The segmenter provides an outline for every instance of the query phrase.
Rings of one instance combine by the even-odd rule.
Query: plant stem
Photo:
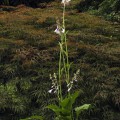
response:
[[[63,10],[63,29],[65,30],[65,5],[64,3]],[[66,32],[67,31],[65,31],[65,32]]]
[[[61,60],[62,52],[61,54],[61,49],[60,47],[60,51],[59,62],[59,79],[58,92],[59,101],[63,100],[62,99],[62,94],[61,81]]]

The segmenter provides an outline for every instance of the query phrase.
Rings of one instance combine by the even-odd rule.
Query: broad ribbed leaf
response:
[[[71,95],[71,104],[74,104],[77,97],[79,96],[80,92],[81,91],[76,91],[75,93]]]
[[[77,117],[78,117],[81,112],[85,110],[90,109],[88,108],[92,105],[88,104],[85,104],[79,107],[76,107],[75,109]]]
[[[57,116],[58,115],[65,116],[69,116],[70,114],[70,110],[66,109],[62,107],[61,108],[55,105],[50,105],[46,107],[48,108],[55,112]]]
[[[69,98],[65,98],[65,99],[61,101],[60,106],[61,104],[61,107],[65,108],[69,106],[70,106],[70,98],[68,97]]]
[[[61,111],[61,107],[60,109],[57,105],[48,105],[46,108],[50,109],[58,115]]]

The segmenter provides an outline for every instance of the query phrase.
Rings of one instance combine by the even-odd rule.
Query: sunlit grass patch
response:
[[[25,21],[25,25],[31,25],[31,26],[35,24],[39,18],[37,17],[31,17],[31,19]]]
[[[111,33],[111,29],[114,29],[114,27],[111,23],[104,20],[98,17],[91,15],[90,15],[86,13],[76,13],[76,16],[72,16],[72,15],[67,18],[71,21],[73,21],[70,23],[76,24],[80,24],[80,26],[84,25],[88,28],[90,28],[94,30],[94,29],[97,30],[97,28],[100,28],[102,33],[103,30],[102,29],[106,30],[108,33]]]
[[[70,41],[73,41],[77,43],[77,42],[80,43],[82,42],[83,43],[96,45],[101,44],[109,43],[111,40],[109,37],[106,37],[102,35],[97,35],[93,33],[89,33],[80,31],[81,32],[74,34],[75,33],[71,33],[69,39],[70,37]]]
[[[19,41],[10,39],[0,38],[0,48],[4,48],[6,45],[6,49],[7,47],[10,48],[8,47],[13,46],[13,48],[18,45],[18,46],[26,44],[22,41],[21,41],[17,40]]]
[[[0,23],[0,27],[4,26],[5,24],[4,20],[1,20]]]
[[[100,48],[105,50],[103,51],[107,51],[105,52],[111,55],[115,56],[119,58],[120,52],[120,46],[119,42],[113,42],[115,41],[111,42],[108,44],[107,44],[103,47]]]
[[[34,27],[34,29],[47,29],[51,28],[52,30],[51,26],[52,28],[52,24],[53,26],[56,22],[55,18],[51,17],[47,17],[43,19],[44,18],[40,18],[34,17],[33,18],[27,21],[26,20],[26,25],[30,25]]]
[[[68,30],[73,31],[78,31],[82,29],[88,28],[88,26],[87,25],[83,23],[83,24],[78,22],[77,24],[74,20],[74,23],[73,21],[70,23],[68,23],[67,28]]]

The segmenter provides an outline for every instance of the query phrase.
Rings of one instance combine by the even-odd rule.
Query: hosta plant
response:
[[[50,80],[52,81],[52,85],[50,90],[48,92],[51,94],[55,94],[57,96],[58,100],[58,104],[52,104],[47,106],[46,108],[50,109],[54,112],[56,116],[55,115],[55,120],[78,120],[79,118],[80,113],[85,110],[89,109],[90,105],[91,104],[85,104],[81,106],[73,108],[73,105],[78,97],[80,93],[80,91],[75,91],[73,94],[72,90],[74,83],[77,82],[77,76],[78,76],[80,72],[79,68],[75,74],[74,75],[72,79],[70,77],[70,69],[71,63],[69,61],[68,47],[67,42],[67,35],[68,31],[66,31],[65,22],[65,14],[66,6],[69,5],[70,0],[62,0],[63,10],[62,23],[62,25],[58,19],[57,22],[57,27],[55,31],[54,32],[60,36],[59,46],[60,50],[59,57],[59,64],[58,73],[54,73],[52,76],[50,73]],[[65,82],[67,88],[65,94],[63,94],[63,89],[62,84]],[[36,119],[40,120],[44,118],[41,117],[39,115]],[[32,118],[22,119],[25,120],[33,120],[31,119],[35,116],[32,116]]]

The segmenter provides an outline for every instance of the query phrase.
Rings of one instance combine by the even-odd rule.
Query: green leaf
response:
[[[43,117],[41,116],[31,116],[31,117],[23,119],[19,119],[22,120],[43,120]]]
[[[80,92],[81,91],[76,91],[75,93],[69,96],[62,100],[60,104],[61,106],[62,107],[66,109],[72,109],[72,105],[73,105],[77,97],[79,96]]]
[[[59,115],[61,111],[61,107],[60,109],[57,105],[48,105],[46,108],[50,109],[58,115],[58,113]]]
[[[78,117],[81,112],[90,108],[91,104],[85,104],[83,105],[75,108],[75,109],[77,117]]]
[[[72,119],[71,116],[66,116],[64,120],[71,120]]]
[[[60,104],[61,106],[61,107],[65,108],[69,106],[70,102],[70,98],[69,97],[67,98],[66,96],[66,98],[62,100]]]
[[[62,108],[60,114],[60,115],[66,117],[64,116],[69,116],[71,113],[70,109],[66,109]]]
[[[70,110],[66,109],[62,107],[61,108],[55,105],[50,105],[45,108],[48,108],[52,110],[52,111],[56,113],[57,116],[61,115],[62,116],[66,116],[70,115]]]
[[[64,116],[66,117],[59,115],[61,116],[58,116],[54,119],[57,120],[72,120],[71,116]]]
[[[81,91],[76,91],[75,93],[71,95],[71,104],[74,104],[77,97],[79,96],[80,92]]]

